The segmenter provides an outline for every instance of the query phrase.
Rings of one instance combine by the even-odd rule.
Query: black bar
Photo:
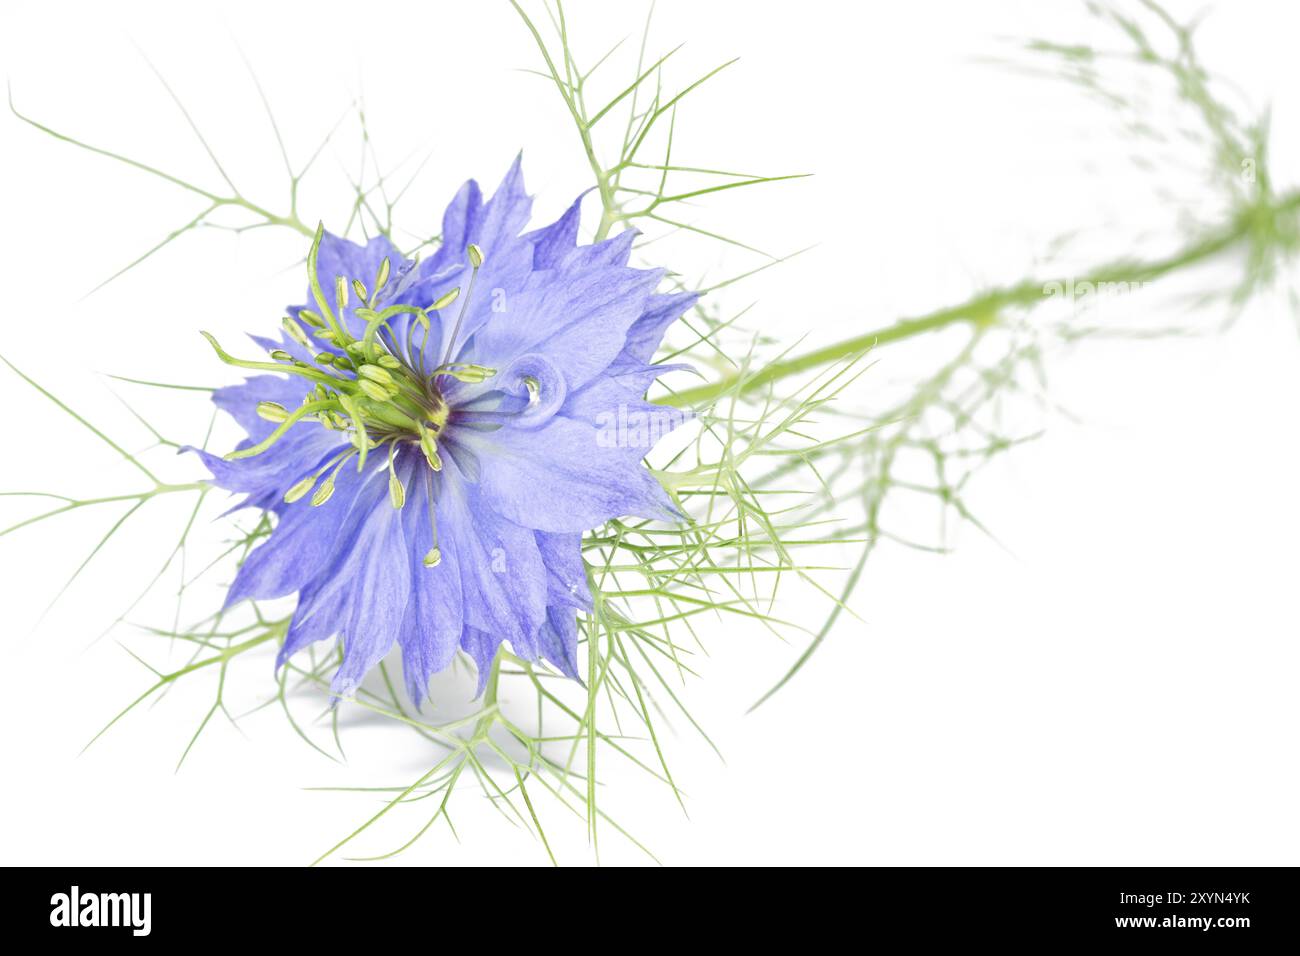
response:
[[[80,942],[145,944],[145,940],[265,943],[417,945],[425,932],[428,944],[465,934],[484,947],[517,945],[541,933],[553,939],[585,940],[593,924],[614,931],[603,948],[610,951],[618,939],[721,943],[788,933],[812,941],[839,937],[846,944],[900,938],[915,941],[1143,944],[1294,947],[1300,916],[1293,868],[922,868],[834,870],[815,874],[741,871],[697,883],[693,873],[602,874],[595,882],[580,872],[518,873],[347,867],[317,870],[237,869],[35,869],[22,873],[12,870],[0,909],[10,934],[75,935]]]

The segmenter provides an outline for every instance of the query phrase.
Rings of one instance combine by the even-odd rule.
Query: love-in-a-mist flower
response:
[[[337,696],[351,695],[367,671],[399,643],[409,692],[419,702],[430,678],[464,649],[478,665],[480,690],[503,640],[524,660],[545,659],[569,677],[578,677],[576,615],[591,602],[581,550],[581,533],[623,515],[675,521],[673,502],[643,464],[644,443],[613,440],[602,432],[614,416],[651,413],[644,392],[664,367],[648,364],[666,327],[696,300],[690,293],[658,293],[663,271],[628,267],[632,232],[590,245],[577,245],[580,199],[554,224],[525,234],[530,208],[518,160],[487,203],[473,180],[462,187],[445,212],[439,250],[422,262],[408,260],[383,236],[361,245],[318,231],[308,259],[310,303],[290,309],[278,339],[256,338],[272,361],[248,362],[232,358],[209,336],[223,361],[272,373],[215,392],[214,401],[243,427],[249,438],[223,458],[200,452],[219,486],[246,495],[240,504],[274,513],[275,529],[242,563],[227,601],[299,596],[279,661],[314,642],[337,637],[344,653],[331,687]]]

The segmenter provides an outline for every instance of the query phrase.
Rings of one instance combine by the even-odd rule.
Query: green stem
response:
[[[567,87],[561,76],[539,31],[516,0],[509,0],[533,37],[546,64],[551,76],[579,131],[585,155],[595,177],[603,211],[595,239],[598,242],[606,238],[612,226],[618,220],[615,199],[608,174],[597,157],[584,104],[581,100],[581,80]]]
[[[485,687],[483,699],[483,706],[469,742],[470,746],[479,741],[490,740],[489,734],[498,717],[498,687],[502,660],[506,653],[503,648],[499,648],[493,660]]]
[[[309,238],[314,235],[314,230],[301,221],[294,211],[285,216],[275,214],[267,209],[240,197],[233,197],[229,199],[221,200],[221,204],[237,206],[264,218],[269,225],[288,227]]]
[[[0,538],[44,520],[81,508],[128,501],[135,501],[141,504],[158,495],[191,491],[201,491],[210,486],[205,481],[185,484],[169,484],[159,483],[150,491],[100,497],[87,499],[74,499],[59,507],[24,520],[0,530]]]
[[[688,389],[657,399],[660,404],[676,407],[705,406],[725,395],[741,395],[792,375],[808,371],[889,343],[901,341],[963,322],[979,325],[993,322],[1001,310],[1009,306],[1031,307],[1047,298],[1044,291],[1054,280],[1064,285],[1070,277],[1053,280],[1030,280],[984,293],[960,304],[878,328],[792,358],[771,363],[753,375],[733,374],[714,382]],[[1168,258],[1146,262],[1118,260],[1083,277],[1074,277],[1074,282],[1145,282],[1211,258],[1247,239],[1260,222],[1261,208],[1252,206],[1237,216],[1228,228],[1213,232]],[[1293,193],[1262,209],[1268,217],[1294,213],[1300,206],[1300,193]]]

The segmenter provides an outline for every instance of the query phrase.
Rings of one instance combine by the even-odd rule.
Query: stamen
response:
[[[455,287],[435,301],[430,307],[430,311],[439,311],[450,305],[459,297],[460,287]]]
[[[339,398],[339,402],[354,424],[355,430],[350,437],[359,452],[358,472],[363,470],[370,445],[369,437],[363,424],[364,420],[360,407],[351,395],[341,394]]]
[[[473,364],[452,363],[441,366],[433,372],[433,376],[448,375],[464,383],[479,384],[496,375],[496,370],[485,366]]]
[[[372,380],[364,378],[357,378],[357,385],[366,396],[377,402],[386,402],[393,396],[387,389]]]
[[[258,416],[268,421],[279,423],[285,421],[288,416],[288,410],[278,403],[268,401],[258,402],[256,410]]]
[[[325,504],[332,496],[335,490],[335,479],[342,466],[354,455],[358,453],[354,450],[349,450],[339,456],[325,467],[322,472],[329,469],[332,465],[333,470],[313,495],[311,501],[312,507],[319,507]]]
[[[376,299],[385,286],[390,276],[391,265],[389,257],[385,256],[381,263],[374,282],[374,294]]]
[[[400,510],[405,504],[405,490],[404,486],[396,474],[394,462],[395,442],[389,448],[388,464],[389,474],[389,490],[390,500],[394,509]]]
[[[421,378],[426,377],[425,369],[426,365],[425,352],[429,343],[431,325],[426,314],[422,312],[417,315],[418,323],[423,333],[418,354],[414,347],[414,334],[416,323],[408,323],[406,339],[406,355],[409,366],[419,374]]]
[[[296,342],[305,348],[312,348],[310,340],[300,324],[291,317],[286,316],[282,321],[282,326],[287,334]]]
[[[335,279],[335,285],[336,299],[340,316],[341,316],[346,308],[348,301],[348,285],[345,277],[341,275],[337,275]]]
[[[352,283],[352,288],[358,299],[360,301],[364,303],[368,301],[368,297],[366,289],[363,283],[359,280],[353,278]]]
[[[354,452],[346,452],[332,458],[312,474],[306,476],[292,486],[283,496],[283,500],[287,503],[293,503],[301,499],[312,489],[319,478],[333,467],[335,475],[343,461]],[[334,490],[333,483],[333,473],[312,497],[312,505],[322,504],[332,496]]]
[[[283,499],[286,503],[292,503],[297,501],[307,494],[315,485],[317,479],[317,475],[310,475],[297,483],[293,486],[284,494]]]
[[[446,353],[439,365],[445,366],[450,362],[464,317],[471,297],[478,271],[484,260],[482,250],[476,245],[471,243],[466,249],[472,266],[472,272],[465,299],[462,303],[458,316],[447,345]]]
[[[366,364],[359,367],[357,370],[358,375],[364,378],[368,379],[388,388],[394,387],[395,384],[393,378],[387,370],[377,365]]]
[[[433,493],[431,473],[425,472],[426,497],[432,535],[432,546],[422,559],[425,567],[431,569],[437,567],[441,562],[441,553],[438,544],[438,534],[435,503]]]
[[[433,435],[422,423],[417,423],[419,430],[421,448],[431,469],[435,472],[441,472],[443,464]]]

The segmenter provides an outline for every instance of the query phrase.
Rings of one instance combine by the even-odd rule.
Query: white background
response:
[[[1052,366],[1051,395],[1076,414],[980,477],[973,498],[1001,545],[966,529],[947,558],[882,547],[842,626],[788,690],[748,718],[742,711],[791,661],[796,649],[718,627],[692,700],[728,759],[725,767],[685,732],[670,743],[691,819],[645,782],[618,780],[620,816],[666,863],[1051,864],[1283,864],[1297,862],[1297,573],[1300,347],[1291,315],[1264,297],[1224,336],[1083,346]],[[1151,177],[1124,163],[1115,131],[1063,84],[1016,75],[983,62],[1010,38],[1042,33],[1068,41],[1085,29],[1079,8],[1064,4],[664,3],[657,8],[652,51],[689,41],[673,74],[678,85],[733,55],[743,58],[680,113],[681,162],[816,177],[708,206],[699,216],[765,249],[818,249],[734,291],[734,309],[757,300],[751,323],[782,338],[827,341],[949,303],[1032,270],[1060,232],[1096,229],[1092,250],[1111,256],[1153,216]],[[0,19],[3,65],[19,109],[63,131],[219,187],[220,182],[136,48],[144,51],[175,88],[232,174],[259,201],[282,206],[279,157],[234,40],[257,69],[298,164],[360,91],[385,161],[434,149],[406,216],[433,231],[442,201],[469,175],[492,185],[521,146],[540,223],[589,183],[573,132],[553,89],[517,68],[539,66],[532,42],[507,4],[228,4],[221,13],[176,5],[12,3]],[[64,518],[0,539],[4,686],[0,701],[0,860],[7,863],[304,864],[353,827],[375,802],[301,788],[405,784],[426,762],[407,739],[358,732],[346,768],[323,761],[266,711],[238,732],[217,721],[178,774],[172,768],[210,698],[180,689],[157,708],[132,715],[80,758],[82,744],[145,685],[148,674],[100,632],[164,559],[178,511],[162,503],[105,552],[43,622],[41,612],[112,517]],[[204,384],[230,380],[194,333],[264,329],[300,291],[300,240],[288,234],[192,234],[91,298],[85,292],[202,208],[170,186],[58,143],[8,117],[0,118],[4,355],[136,449],[148,443],[98,372]],[[102,494],[139,487],[136,475],[5,370],[1,375],[0,489]],[[1203,57],[1257,104],[1273,102],[1277,185],[1293,185],[1300,131],[1295,23],[1286,4],[1231,3],[1203,24]],[[408,863],[546,863],[540,848],[471,798],[460,815],[461,844],[441,829],[403,858]],[[639,3],[566,7],[587,63],[643,21]],[[201,437],[208,414],[196,400],[114,386],[172,436]],[[341,164],[355,167],[353,126],[321,158],[323,186],[304,192],[304,216],[337,216]],[[712,246],[670,248],[694,273],[727,267]],[[563,863],[588,860],[580,831],[553,836]],[[882,351],[873,374],[892,381],[909,370]],[[4,524],[31,513],[32,503],[3,501]],[[199,477],[191,462],[164,460],[169,476]],[[640,861],[609,837],[606,862]]]

